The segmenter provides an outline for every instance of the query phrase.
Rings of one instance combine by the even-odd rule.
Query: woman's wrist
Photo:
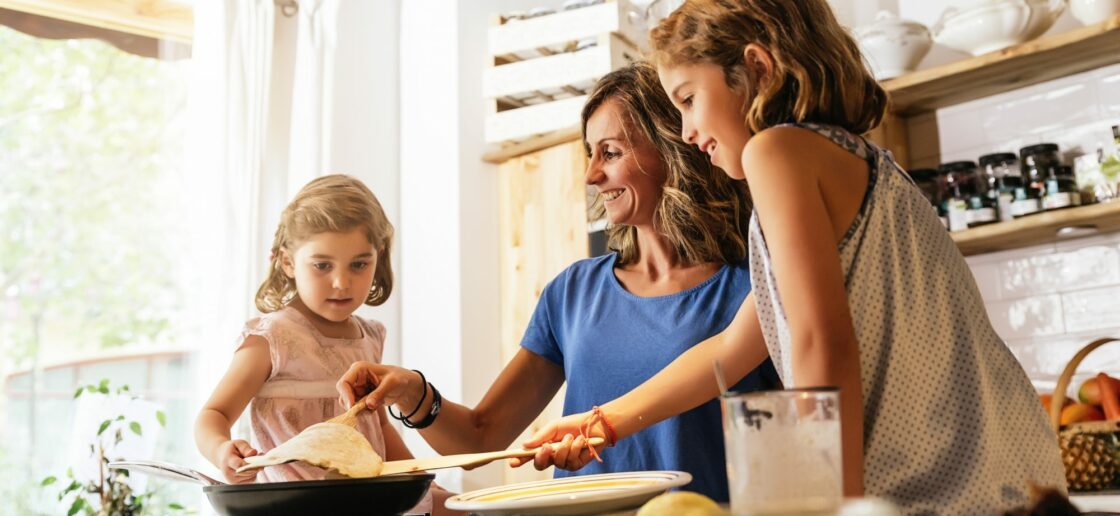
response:
[[[634,423],[635,423],[618,401],[616,400],[603,405],[599,407],[604,424],[604,429],[613,434],[613,438],[616,442],[640,430]]]

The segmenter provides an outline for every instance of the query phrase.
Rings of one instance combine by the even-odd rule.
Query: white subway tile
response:
[[[1069,331],[1084,331],[1111,328],[1120,325],[1120,306],[1116,303],[1120,296],[1120,285],[1065,293],[1061,295],[1062,299],[1063,315]]]
[[[1000,301],[986,304],[993,327],[1004,340],[1018,339],[1030,337],[1058,335],[1065,332],[1061,298],[1056,293],[1006,301]]]
[[[1090,246],[1120,246],[1120,231],[1113,233],[1109,233],[1093,236],[1062,241],[1058,242],[1055,246],[1055,249],[1060,252],[1070,251]]]
[[[1111,335],[1120,335],[1120,328],[1112,328],[1098,332],[1070,334],[1046,337],[1007,340],[1007,345],[1023,367],[1034,384],[1045,387],[1045,391],[1052,391],[1054,384],[1061,373],[1075,354],[1086,345],[1099,337]],[[1120,375],[1120,342],[1103,345],[1087,355],[1075,371],[1068,395],[1076,395],[1076,390],[1080,383],[1100,372],[1106,372],[1112,375]]]
[[[981,263],[974,265],[970,264],[970,268],[982,296],[985,302],[993,302],[1001,299],[1000,284],[1000,275],[999,266],[995,263]]]
[[[1050,252],[1027,253],[1019,257],[1008,260],[999,266],[1001,295],[1005,298],[1017,298],[1039,294],[1058,293],[1064,285],[1062,279],[1062,273],[1064,266],[1063,255],[1056,253]]]
[[[1111,120],[1114,124],[1120,116],[1120,65],[1115,65],[1098,70],[1096,74],[1097,87],[1099,96],[1097,100],[1100,112],[1100,116],[1107,121]]]
[[[1059,253],[1063,258],[1063,264],[1061,272],[1061,279],[1063,284],[1059,289],[1065,292],[1073,291],[1091,287],[1102,287],[1114,285],[1120,285],[1120,247],[1113,245],[1091,245]],[[1116,305],[1118,309],[1112,313],[1120,325],[1120,305]]]

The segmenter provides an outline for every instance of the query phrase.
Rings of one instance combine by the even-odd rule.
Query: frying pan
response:
[[[226,516],[337,514],[401,515],[422,500],[434,478],[433,474],[406,474],[366,478],[244,484],[225,484],[192,469],[157,461],[121,461],[110,463],[109,467],[145,473],[174,480],[192,482],[203,485],[203,490],[215,511]]]

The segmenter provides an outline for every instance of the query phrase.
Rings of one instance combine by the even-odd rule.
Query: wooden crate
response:
[[[576,126],[586,95],[600,77],[639,58],[645,40],[644,25],[638,9],[626,0],[609,0],[603,3],[523,20],[496,18],[489,32],[489,51],[490,67],[484,71],[483,90],[489,109],[484,126],[484,138],[487,143],[517,142],[530,137]]]

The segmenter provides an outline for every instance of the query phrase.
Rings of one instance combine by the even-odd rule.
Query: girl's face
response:
[[[652,144],[643,137],[638,130],[625,128],[623,107],[616,99],[608,99],[590,116],[586,125],[586,142],[591,151],[589,164],[585,174],[585,184],[595,187],[603,199],[609,221],[613,224],[640,226],[651,224],[661,196],[667,173],[661,157]]]
[[[299,299],[315,314],[331,322],[343,322],[364,303],[372,286],[374,273],[377,265],[377,251],[360,228],[345,233],[327,232],[313,235],[297,247],[292,255],[282,250],[282,268],[288,277],[294,279]]]
[[[722,69],[719,65],[705,63],[661,66],[658,71],[663,87],[682,116],[682,138],[688,143],[697,145],[701,151],[709,155],[712,164],[722,169],[732,178],[744,179],[741,158],[743,150],[751,135],[745,124],[745,114],[746,98],[728,86]]]

